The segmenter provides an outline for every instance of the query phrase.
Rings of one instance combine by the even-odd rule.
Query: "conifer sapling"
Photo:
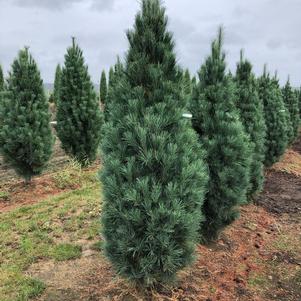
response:
[[[13,63],[7,81],[7,89],[1,103],[0,112],[1,127],[0,130],[0,137],[1,153],[6,161],[15,169],[16,173],[24,178],[27,183],[31,181],[32,177],[40,174],[44,170],[49,159],[52,153],[52,148],[54,140],[51,130],[50,123],[50,116],[48,102],[45,95],[42,80],[36,63],[29,52],[27,47],[19,52],[18,56]]]
[[[100,132],[103,120],[103,117],[100,109],[100,105],[97,99],[94,91],[93,84],[88,73],[88,67],[85,65],[82,51],[76,43],[73,37],[72,47],[68,48],[65,57],[65,64],[62,70],[60,94],[60,99],[58,103],[57,116],[57,132],[62,144],[63,149],[83,166],[87,165],[93,162],[96,158],[100,142]]]
[[[193,127],[198,134],[207,154],[207,161],[209,169],[209,190],[206,196],[203,209],[206,219],[201,228],[201,234],[204,242],[215,240],[224,227],[228,225],[238,217],[238,206],[246,201],[246,193],[249,183],[249,158],[250,154],[249,147],[249,140],[240,121],[235,105],[234,92],[234,86],[231,78],[225,74],[226,64],[225,59],[225,55],[222,49],[223,33],[220,27],[217,40],[212,43],[211,50],[211,54],[206,60],[199,72],[199,82],[197,86],[194,90],[190,110],[193,115]]]

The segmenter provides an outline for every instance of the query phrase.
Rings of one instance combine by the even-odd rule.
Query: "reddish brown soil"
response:
[[[53,180],[50,176],[48,175],[34,179],[31,184],[27,185],[22,181],[20,181],[5,185],[5,190],[8,194],[8,199],[0,200],[0,213],[9,211],[17,207],[36,203],[48,197],[49,196],[53,196],[67,190],[57,188]]]

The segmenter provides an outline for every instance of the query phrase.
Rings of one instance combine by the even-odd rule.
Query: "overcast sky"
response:
[[[241,47],[245,49],[245,56],[251,60],[258,75],[262,72],[264,63],[268,63],[268,68],[273,74],[276,69],[283,84],[289,75],[294,86],[301,86],[301,0],[166,0],[162,3],[166,6],[170,22],[169,27],[175,34],[177,58],[182,67],[188,67],[192,72],[196,72],[210,51],[210,41],[215,37],[218,25],[222,24],[225,29],[225,47],[228,65],[234,71]],[[83,50],[93,81],[98,83],[102,68],[108,70],[111,65],[115,63],[117,54],[123,57],[128,47],[125,32],[128,28],[132,27],[135,15],[139,7],[139,0],[0,0],[0,62],[7,71],[20,48],[28,44],[41,70],[44,82],[53,82],[55,68],[57,63],[63,63],[66,48],[71,44],[71,36],[76,36],[78,42]]]

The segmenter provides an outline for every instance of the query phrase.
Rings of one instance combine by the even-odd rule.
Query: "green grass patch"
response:
[[[36,204],[22,207],[9,212],[0,214],[0,246],[0,301],[26,301],[40,294],[44,289],[45,285],[37,279],[29,278],[26,274],[26,270],[34,263],[42,260],[55,260],[59,261],[70,260],[77,258],[81,256],[81,246],[75,243],[80,240],[94,240],[98,239],[99,230],[100,196],[100,186],[95,172],[87,171],[83,171],[81,177],[81,188],[52,197]]]
[[[82,248],[81,246],[64,243],[66,244],[61,244],[57,245],[53,248],[51,256],[56,260],[58,261],[62,261],[74,259],[78,258],[81,256]]]

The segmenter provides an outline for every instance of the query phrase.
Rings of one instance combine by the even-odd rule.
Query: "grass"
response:
[[[52,256],[55,260],[59,261],[63,261],[68,260],[79,258],[81,256],[82,248],[81,246],[67,243],[63,243],[63,244],[56,245],[53,249]]]
[[[26,301],[37,296],[43,292],[45,286],[41,281],[27,276],[25,271],[34,263],[43,260],[65,261],[81,257],[82,248],[77,242],[81,240],[98,240],[99,231],[100,191],[95,171],[84,171],[81,176],[80,188],[69,192],[65,192],[57,196],[51,197],[37,204],[28,206],[21,207],[10,212],[0,214],[0,230],[1,234],[0,239],[0,301]],[[70,175],[71,183],[74,175]]]

